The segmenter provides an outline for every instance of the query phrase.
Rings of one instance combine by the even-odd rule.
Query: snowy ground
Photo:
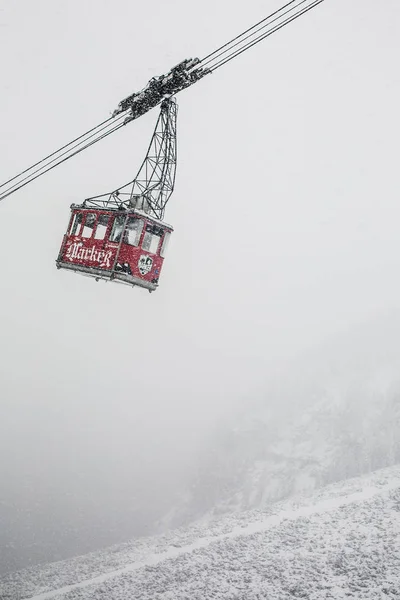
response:
[[[147,538],[69,560],[24,570],[0,578],[0,599],[65,600],[245,600],[306,598],[310,600],[352,598],[362,600],[400,597],[400,467],[395,467],[364,477],[331,486],[311,498],[277,504],[264,511],[252,511],[221,520],[208,527],[197,526],[172,532],[168,535]]]

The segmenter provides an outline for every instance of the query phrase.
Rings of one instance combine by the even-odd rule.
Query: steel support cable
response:
[[[314,0],[311,4],[303,8],[299,11],[286,17],[286,19],[278,23],[271,28],[265,31],[259,36],[255,38],[252,36],[247,36],[252,38],[244,46],[240,44],[244,41],[244,39],[220,54],[219,57],[230,51],[237,46],[241,46],[226,56],[223,56],[219,61],[215,62],[214,61],[217,57],[213,60],[211,65],[208,67],[212,72],[221,66],[225,64],[237,56],[274,33],[310,10],[319,4],[323,2],[323,0]],[[297,8],[309,0],[303,0],[294,8]],[[265,26],[257,31],[258,32],[265,28]],[[279,19],[274,19],[270,24]],[[293,9],[284,13],[285,14],[292,11]],[[282,14],[279,18],[280,18],[284,15]]]
[[[202,59],[201,62],[202,63],[217,53],[224,48],[238,39],[244,35],[257,27],[262,23],[274,16],[289,6],[293,4],[299,0],[292,0],[285,5],[269,15],[258,22],[246,30],[218,48]]]
[[[283,23],[275,27],[275,28],[256,40],[255,40],[242,49],[239,49],[238,51],[227,57],[226,57],[212,67],[211,71],[213,72],[250,48],[266,38],[267,37],[282,28],[287,24],[295,20],[295,19],[314,7],[321,3],[324,0],[318,0],[316,3],[306,9],[301,13],[287,20]]]
[[[96,143],[124,126],[124,123],[119,123],[112,128],[107,130],[101,135],[92,140],[81,147],[82,142],[73,147],[78,149],[73,152],[67,151],[62,154],[31,174],[1,193],[0,197],[0,201],[4,199],[13,193],[22,188],[49,171]],[[94,134],[88,137],[86,141],[91,138]],[[65,155],[65,159],[61,157]]]
[[[0,185],[0,200],[9,195],[14,191],[20,189],[22,182],[28,182],[38,177],[32,177],[38,173],[40,177],[40,171],[46,172],[48,171],[47,167],[52,164],[58,161],[54,166],[65,160],[60,161],[60,159],[92,138],[99,135],[101,131],[108,129],[112,124],[113,126],[110,131],[114,131],[115,127],[115,122],[111,124],[109,118],[103,123],[108,123],[102,127],[98,126],[80,136],[68,144],[56,151],[46,157],[47,159],[56,156],[51,160],[46,162],[46,158],[36,164],[43,164],[39,168],[25,176],[24,178],[19,179],[24,173],[31,171],[36,165],[33,165],[13,178],[10,182],[18,178],[19,180],[5,190],[1,190],[6,184]],[[93,140],[95,142],[103,138],[103,135]],[[73,146],[71,146],[76,140],[82,140]],[[121,116],[115,120],[119,121],[124,117]],[[69,148],[61,154],[60,153],[65,148]],[[95,132],[90,135],[88,135],[91,131]],[[73,152],[71,156],[76,155]]]
[[[250,48],[260,42],[274,33],[310,10],[324,1],[325,0],[315,0],[313,4],[302,10],[301,12],[297,13],[263,34],[263,35],[249,43],[244,47],[239,49],[230,55],[222,59],[214,65],[209,69],[213,72],[225,64]]]
[[[73,140],[69,143],[63,146],[46,157],[23,171],[8,181],[0,185],[0,193],[1,195],[7,192],[43,169],[71,151],[108,128],[112,125],[115,126],[115,122],[122,119],[124,115],[120,115],[113,123],[109,122],[114,119],[112,117]],[[6,190],[2,190],[6,184],[20,178],[24,173],[29,173],[24,178],[17,181],[9,188]],[[31,173],[30,172],[34,167],[39,165],[43,165],[37,169]],[[66,148],[65,152],[59,153]],[[74,145],[72,145],[78,141],[80,142]],[[55,157],[49,161],[50,157]]]
[[[85,133],[76,138],[67,144],[66,144],[57,150],[53,152],[39,161],[35,163],[21,172],[19,174],[0,184],[0,189],[9,183],[10,183],[21,176],[45,161],[52,157],[79,140],[98,129],[114,118],[110,117],[95,127],[89,130]]]
[[[255,35],[297,9],[304,4],[310,2],[310,0],[291,0],[293,1],[273,13],[258,23],[241,34],[237,36],[203,59],[199,64],[202,68],[206,67],[225,54],[231,52],[232,49],[243,44],[247,40],[254,38]],[[265,23],[260,27],[256,28],[260,23]],[[249,32],[251,31],[248,36],[244,35]],[[276,18],[271,20],[271,16]],[[213,69],[212,65],[208,68]],[[284,9],[290,6],[286,11]]]

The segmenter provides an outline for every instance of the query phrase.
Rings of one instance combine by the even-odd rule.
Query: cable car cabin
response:
[[[101,209],[75,205],[71,205],[71,216],[67,232],[64,237],[58,258],[56,262],[58,268],[65,268],[81,274],[93,277],[97,280],[104,279],[146,288],[151,292],[157,288],[169,237],[173,230],[171,226],[150,216],[143,211],[135,209]]]

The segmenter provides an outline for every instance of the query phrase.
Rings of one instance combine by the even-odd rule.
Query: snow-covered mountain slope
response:
[[[0,599],[5,600],[79,600],[229,600],[240,599],[245,600],[306,598],[310,600],[352,598],[365,600],[381,598],[397,598],[400,592],[400,467],[392,467],[364,477],[329,486],[314,496],[278,504],[263,511],[253,511],[215,521],[209,528],[196,526],[118,546],[67,561],[59,562],[14,573],[0,578]]]
[[[262,507],[269,503],[292,497],[299,493],[311,492],[327,484],[363,474],[400,462],[400,319],[397,313],[354,328],[288,365],[281,373],[266,384],[262,399],[257,403],[250,401],[242,415],[216,434],[214,440],[193,473],[192,482],[160,524],[160,529],[181,526],[200,519],[206,520],[222,514]]]

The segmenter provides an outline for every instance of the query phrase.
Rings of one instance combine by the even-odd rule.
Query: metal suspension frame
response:
[[[175,94],[189,87],[201,79],[206,75],[214,72],[221,67],[283,27],[295,20],[323,2],[325,0],[287,0],[286,4],[215,50],[202,59],[196,58],[185,59],[174,67],[165,75],[158,77],[153,77],[143,89],[128,96],[120,102],[111,117],[89,130],[6,181],[0,184],[0,201],[29,184],[36,179],[119,129],[128,123],[136,119]],[[160,214],[160,206],[155,209]]]
[[[89,198],[84,201],[83,206],[88,207],[119,210],[124,209],[137,209],[142,210],[151,216],[159,220],[163,220],[166,205],[173,191],[175,182],[177,159],[177,104],[174,97],[163,99],[160,112],[146,156],[134,180],[109,193]]]

